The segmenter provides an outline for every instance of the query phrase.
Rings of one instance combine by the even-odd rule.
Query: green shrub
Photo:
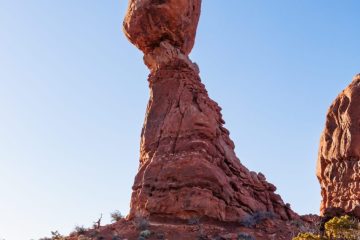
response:
[[[359,222],[356,220],[346,215],[346,216],[339,217],[335,217],[325,223],[325,226],[326,236],[331,239],[338,239],[355,240],[359,239],[360,233]]]
[[[77,235],[81,235],[86,233],[87,229],[83,226],[76,226],[74,230],[74,233]]]
[[[116,222],[124,218],[124,217],[121,213],[121,212],[117,210],[115,211],[112,213],[111,213],[110,217],[111,215],[111,220],[112,222]]]
[[[52,238],[51,236],[51,238],[47,237],[41,238],[38,240],[65,240],[65,237],[61,235],[58,231],[51,231]]]
[[[147,230],[142,231],[140,233],[140,237],[142,237],[146,239],[150,237],[151,233],[151,231]]]
[[[85,236],[81,235],[78,237],[78,240],[91,240],[91,239]]]
[[[61,240],[65,239],[64,236],[63,236],[57,231],[51,231],[52,238],[50,239],[55,240]]]
[[[301,233],[296,237],[292,240],[360,240],[360,230],[359,221],[350,217],[346,215],[341,217],[335,217],[325,223],[325,230],[322,236],[311,233]]]
[[[273,219],[277,216],[272,212],[262,211],[258,211],[240,221],[240,224],[245,227],[253,227],[258,224],[267,219]]]
[[[317,235],[310,233],[301,233],[296,237],[292,239],[295,240],[321,240],[324,239],[319,236],[321,235]]]
[[[142,230],[142,231],[147,229],[149,225],[149,221],[145,218],[141,216],[137,216],[136,218],[135,216],[134,223],[135,225],[138,230]]]

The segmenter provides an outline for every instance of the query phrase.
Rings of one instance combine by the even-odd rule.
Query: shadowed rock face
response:
[[[139,215],[151,217],[172,217],[182,219],[190,219],[196,217],[207,217],[211,219],[223,221],[239,221],[256,212],[272,212],[283,220],[298,218],[275,192],[276,187],[267,182],[263,174],[250,171],[241,164],[234,151],[234,145],[229,136],[229,132],[223,126],[224,122],[218,104],[210,99],[206,90],[200,79],[198,67],[188,57],[194,42],[200,11],[201,0],[165,0],[161,1],[141,0],[130,0],[129,7],[124,23],[124,32],[131,42],[144,52],[144,60],[150,71],[149,80],[150,96],[141,137],[140,164],[133,188],[129,218]]]
[[[321,137],[317,167],[317,176],[321,185],[321,191],[322,197],[321,210],[322,214],[326,208],[338,207],[343,209],[347,212],[351,211],[358,205],[360,205],[360,75],[356,75],[350,85],[337,97],[328,110],[326,121],[326,125]]]

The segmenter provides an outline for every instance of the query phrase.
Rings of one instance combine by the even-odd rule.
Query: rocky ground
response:
[[[182,221],[177,221],[166,219],[154,219],[149,221],[142,218],[138,218],[131,220],[122,219],[115,223],[97,228],[72,232],[70,236],[65,239],[70,240],[88,240],[92,239],[101,240],[122,240],[126,239],[131,240],[143,240],[147,239],[152,240],[158,239],[181,240],[251,240],[290,240],[300,232],[309,231],[313,231],[316,224],[320,218],[314,215],[302,216],[301,220],[285,221],[278,219],[266,214],[259,214],[253,218],[249,218],[243,222],[235,223],[225,223],[203,220],[193,219],[186,222]]]

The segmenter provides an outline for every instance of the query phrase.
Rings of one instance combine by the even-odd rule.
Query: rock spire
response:
[[[224,122],[218,104],[210,99],[204,85],[200,81],[198,66],[190,60],[188,56],[194,44],[196,31],[201,9],[201,0],[130,0],[123,27],[124,32],[128,39],[144,53],[144,61],[150,70],[149,79],[150,95],[141,136],[140,165],[134,182],[129,219],[139,215],[149,217],[169,217],[183,220],[200,217],[221,221],[237,222],[257,212],[270,212],[285,221],[298,216],[284,203],[279,195],[275,193],[276,187],[267,182],[263,174],[250,171],[241,164],[234,151],[234,144],[229,136],[229,131],[223,127]]]

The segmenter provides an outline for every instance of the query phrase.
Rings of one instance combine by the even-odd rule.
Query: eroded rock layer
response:
[[[223,126],[224,122],[218,104],[210,99],[205,88],[200,79],[198,68],[188,57],[194,42],[200,11],[201,0],[130,0],[128,12],[124,22],[124,31],[131,42],[144,52],[144,60],[151,72],[149,76],[150,96],[141,137],[140,167],[134,183],[131,204],[130,218],[137,215],[146,216],[173,217],[181,219],[188,219],[200,217],[223,221],[239,221],[257,212],[270,212],[282,219],[287,220],[297,217],[275,192],[276,187],[267,182],[263,174],[250,171],[241,164],[234,151],[234,145],[229,136],[229,132]]]
[[[328,110],[326,121],[326,125],[321,137],[317,167],[317,176],[321,185],[321,192],[322,196],[321,209],[322,214],[328,208],[341,208],[347,212],[353,211],[360,203],[360,75],[356,75],[350,85],[337,97]]]

